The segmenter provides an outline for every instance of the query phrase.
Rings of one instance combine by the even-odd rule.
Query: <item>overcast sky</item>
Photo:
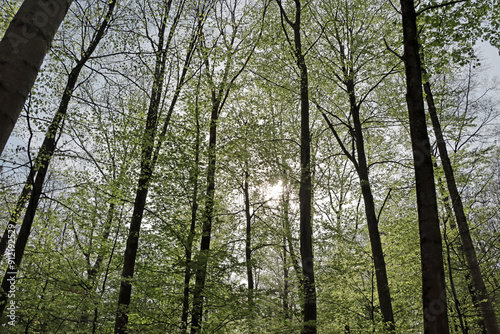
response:
[[[484,57],[483,65],[488,65],[488,69],[487,73],[489,73],[492,77],[496,77],[500,83],[500,59],[499,50],[495,48],[486,42],[482,42],[478,44],[478,49],[480,56]]]

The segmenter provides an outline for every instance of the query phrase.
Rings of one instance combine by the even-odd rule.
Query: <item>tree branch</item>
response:
[[[417,16],[426,11],[438,8],[456,4],[466,2],[466,0],[454,0],[456,1],[452,1],[439,4],[431,6],[426,7],[418,11],[417,12],[416,14]]]

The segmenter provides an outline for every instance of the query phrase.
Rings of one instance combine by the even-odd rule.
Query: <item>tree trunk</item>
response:
[[[303,324],[302,334],[314,334],[317,332],[316,321],[317,316],[316,293],[314,271],[314,263],[312,237],[312,190],[311,167],[311,154],[310,150],[311,142],[309,119],[309,97],[308,72],[304,54],[302,50],[301,35],[301,4],[300,0],[295,0],[295,21],[293,22],[289,19],[284,9],[280,0],[277,0],[281,15],[282,20],[286,20],[288,24],[293,30],[293,52],[295,56],[300,78],[301,126],[301,150],[300,154],[301,160],[301,170],[299,195],[300,219],[300,249],[302,264]]]
[[[38,154],[35,164],[26,181],[22,192],[16,204],[16,208],[11,217],[7,226],[7,230],[13,231],[19,214],[29,196],[29,202],[15,246],[15,253],[14,258],[10,260],[2,284],[3,291],[0,295],[0,316],[2,315],[6,304],[8,295],[7,290],[14,284],[24,253],[43,188],[43,186],[50,162],[56,147],[58,134],[63,129],[60,129],[62,121],[67,112],[70,101],[80,73],[84,66],[103,37],[107,26],[115,7],[116,1],[110,1],[108,10],[96,34],[93,38],[89,46],[70,73],[59,107],[47,131],[47,133]],[[31,196],[25,193],[32,185]],[[35,181],[31,180],[36,172],[36,177]],[[7,243],[2,239],[2,245]],[[15,236],[11,231],[10,236]]]
[[[35,167],[33,166],[30,170],[30,172],[26,180],[21,193],[12,212],[8,221],[7,226],[0,242],[0,259],[4,256],[7,246],[9,239],[9,231],[14,230],[22,211],[24,208],[30,197],[34,181],[35,173]],[[38,153],[39,157],[41,152]]]
[[[253,313],[253,297],[254,283],[252,265],[252,261],[251,254],[252,256],[251,239],[251,221],[252,215],[250,211],[250,204],[249,185],[248,180],[250,176],[247,170],[245,170],[244,175],[245,175],[244,186],[244,194],[246,226],[245,252],[245,256],[247,273],[248,304],[249,304],[250,312]]]
[[[365,210],[374,264],[378,295],[381,311],[386,328],[389,333],[395,333],[395,326],[388,280],[385,261],[382,246],[378,225],[378,221],[376,213],[374,200],[369,180],[369,175],[365,152],[363,135],[359,113],[359,107],[354,100],[354,84],[351,79],[347,89],[350,93],[351,109],[355,131],[355,136],[358,158],[358,166],[357,171],[365,206]]]
[[[442,178],[438,175],[437,180],[439,193],[442,201],[445,208],[446,213],[446,217],[443,221],[443,232],[448,270],[449,283],[452,295],[456,310],[460,328],[463,334],[468,334],[468,331],[464,323],[464,319],[460,302],[458,297],[454,280],[451,255],[452,251],[452,244],[449,242],[448,237],[447,226],[449,225],[453,231],[456,227],[455,223],[453,219],[453,213],[449,201],[449,197],[446,195],[442,181]],[[438,166],[436,161],[434,161],[434,166],[437,170]]]
[[[246,225],[245,252],[245,257],[247,276],[247,285],[248,301],[248,305],[250,316],[249,333],[253,333],[253,328],[254,310],[255,306],[254,301],[254,280],[253,276],[252,255],[252,251],[251,236],[252,228],[251,223],[252,215],[250,211],[250,201],[249,184],[248,182],[250,175],[246,169],[244,173],[245,178],[243,188],[244,194],[244,198]]]
[[[164,46],[164,40],[167,21],[173,0],[169,0],[166,5],[159,31],[159,40],[156,52],[156,60],[153,84],[144,133],[141,145],[141,166],[131,222],[124,257],[124,262],[120,287],[118,305],[114,330],[116,334],[125,334],[127,330],[128,320],[128,308],[130,304],[132,287],[131,282],[134,272],[137,254],[140,229],[150,183],[154,168],[153,157],[153,153],[156,134],[159,108],[162,92],[165,71],[166,57],[166,52],[169,48],[170,43],[178,21],[179,13],[173,23],[167,40]]]
[[[283,237],[283,279],[284,283],[283,290],[283,307],[284,319],[287,320],[291,319],[289,300],[289,271],[287,257],[286,237]]]
[[[0,42],[0,156],[3,151],[30,91],[34,83],[44,58],[50,47],[51,43],[58,28],[70,7],[72,0],[25,0],[11,22],[3,38]]]
[[[383,320],[389,333],[395,333],[395,326],[385,261],[378,226],[378,220],[375,209],[375,205],[369,179],[369,173],[364,145],[364,140],[360,116],[360,106],[356,100],[354,79],[345,66],[342,69],[345,77],[347,78],[345,82],[346,90],[349,96],[350,110],[353,119],[354,129],[350,128],[350,132],[356,145],[357,155],[357,159],[353,154],[349,154],[344,144],[338,135],[333,125],[323,112],[323,116],[342,149],[354,166],[360,180],[360,187],[362,192],[364,203],[368,229],[374,263],[376,280],[377,280],[377,289]],[[351,67],[350,72],[354,72]],[[340,50],[343,51],[343,46]]]
[[[495,316],[494,309],[485,286],[470,233],[466,216],[464,211],[462,201],[455,180],[452,166],[447,151],[436,109],[429,81],[423,83],[429,112],[431,118],[439,153],[452,203],[466,260],[474,288],[478,296],[480,308],[485,325],[489,334],[500,334],[500,330]],[[424,68],[422,74],[426,74]]]
[[[193,296],[193,309],[191,334],[198,333],[201,329],[204,299],[203,292],[205,285],[210,246],[212,224],[214,212],[215,190],[216,154],[217,125],[220,103],[220,99],[215,95],[215,91],[212,91],[212,108],[210,124],[210,128],[208,152],[207,187],[205,210],[200,250],[196,273],[196,281]]]
[[[195,166],[192,175],[193,191],[191,213],[191,220],[190,229],[185,252],[186,260],[186,266],[184,276],[183,305],[181,319],[181,330],[183,334],[187,333],[189,306],[189,293],[190,289],[189,287],[191,279],[192,253],[193,244],[195,233],[197,219],[198,199],[198,187],[199,165],[200,141],[201,139],[199,119],[198,98],[199,89],[197,90],[195,110],[196,126],[195,157]]]
[[[406,97],[409,115],[410,131],[414,161],[421,254],[423,311],[424,319],[424,333],[429,334],[449,334],[446,297],[446,293],[441,236],[438,214],[433,169],[430,146],[427,130],[422,90],[421,69],[417,28],[416,23],[416,15],[413,0],[401,0],[404,47],[404,59],[407,83],[407,93]]]

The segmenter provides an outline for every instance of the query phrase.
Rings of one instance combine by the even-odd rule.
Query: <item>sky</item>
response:
[[[486,60],[481,64],[485,65],[489,65],[487,72],[489,76],[498,78],[500,83],[500,57],[499,53],[500,51],[492,46],[487,42],[482,42],[478,44],[478,48],[479,54],[483,56]]]

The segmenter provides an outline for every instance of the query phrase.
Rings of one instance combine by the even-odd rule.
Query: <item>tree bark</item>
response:
[[[249,332],[250,334],[254,333],[253,329],[254,311],[255,307],[254,298],[254,279],[253,275],[252,254],[252,227],[251,222],[252,216],[250,204],[249,182],[248,181],[250,177],[248,170],[245,170],[244,173],[245,178],[243,187],[244,195],[244,205],[246,226],[245,233],[245,257],[247,276],[247,286],[249,317],[250,320],[249,325]]]
[[[289,19],[284,9],[280,0],[276,0],[279,6],[282,19],[286,21],[293,31],[293,52],[295,56],[300,78],[300,94],[301,136],[300,140],[301,146],[300,158],[301,162],[300,190],[299,190],[300,224],[300,251],[302,263],[303,325],[301,334],[313,334],[317,333],[316,321],[317,317],[316,294],[314,270],[313,241],[312,243],[312,190],[311,167],[311,140],[309,120],[309,95],[308,72],[304,54],[302,50],[301,33],[301,14],[302,12],[300,0],[295,0],[295,18],[294,23]],[[285,26],[282,26],[286,33]]]
[[[220,105],[220,100],[213,89],[212,94],[212,107],[210,125],[208,152],[207,186],[205,210],[200,250],[196,273],[196,281],[193,296],[193,308],[191,334],[198,333],[201,329],[203,309],[203,292],[205,285],[207,269],[210,247],[212,224],[214,213],[215,189],[216,155],[217,129],[217,123]]]
[[[453,214],[452,209],[449,202],[449,198],[446,194],[444,188],[442,179],[439,175],[437,179],[439,194],[445,208],[446,216],[443,220],[443,234],[445,246],[447,266],[448,271],[449,285],[451,290],[454,303],[460,328],[463,334],[468,334],[468,330],[464,323],[464,317],[462,311],[461,304],[458,297],[455,284],[454,279],[451,254],[452,252],[452,245],[448,238],[447,226],[449,225],[452,230],[456,229],[456,225],[453,218]],[[438,166],[436,161],[434,161],[434,166],[437,170]]]
[[[192,173],[193,193],[192,197],[191,220],[190,229],[185,252],[186,260],[186,265],[184,277],[183,304],[181,319],[181,330],[183,334],[187,333],[189,306],[189,300],[190,284],[192,273],[191,267],[192,265],[192,251],[197,219],[198,199],[198,188],[200,143],[201,139],[199,119],[198,98],[199,91],[197,88],[196,103],[195,107],[196,129],[195,154],[195,165],[194,170]]]
[[[18,118],[29,93],[34,83],[44,58],[50,47],[51,43],[58,28],[65,16],[73,0],[25,0],[11,22],[3,38],[0,42],[0,156],[3,151]]]
[[[57,136],[60,131],[62,121],[67,113],[68,107],[70,101],[80,73],[86,63],[103,37],[112,14],[115,7],[116,1],[110,1],[108,10],[96,34],[80,59],[70,73],[59,107],[47,131],[47,133],[38,154],[35,164],[26,181],[22,192],[16,204],[16,208],[11,217],[7,226],[7,230],[14,230],[17,219],[28,197],[29,201],[16,243],[13,259],[9,263],[2,284],[3,291],[0,295],[0,316],[2,315],[7,302],[8,295],[7,292],[15,281],[29,237],[43,187],[48,168],[57,144]],[[31,196],[26,193],[26,189],[32,187]],[[36,180],[32,179],[36,172]],[[8,244],[2,239],[2,244]],[[13,238],[13,232],[9,235]]]
[[[374,263],[378,295],[381,311],[386,328],[389,333],[395,333],[395,325],[386,267],[378,225],[379,222],[376,213],[374,200],[369,179],[369,172],[364,145],[364,140],[362,126],[360,118],[360,105],[356,100],[354,79],[345,66],[342,68],[344,75],[347,78],[344,83],[349,96],[350,112],[354,126],[353,130],[349,125],[349,131],[356,146],[357,159],[354,154],[350,154],[325,113],[322,114],[324,118],[344,153],[353,164],[358,175],[364,203],[368,229]],[[352,74],[352,67],[350,71]]]
[[[245,251],[245,255],[247,274],[248,305],[252,314],[254,305],[253,298],[254,282],[253,275],[252,262],[251,229],[252,231],[251,222],[252,215],[250,211],[250,204],[249,185],[248,180],[250,176],[246,169],[244,173],[245,177],[243,189],[244,191],[244,197],[246,225]]]
[[[449,333],[442,243],[438,214],[433,168],[429,139],[427,131],[422,89],[421,70],[415,8],[413,0],[401,0],[404,47],[404,60],[406,73],[407,89],[406,101],[408,107],[411,139],[414,162],[421,254],[423,311],[424,319],[424,334],[445,334]]]
[[[448,154],[436,109],[430,84],[428,80],[424,83],[424,88],[429,111],[443,168],[447,185],[449,191],[463,249],[474,288],[477,294],[484,323],[489,334],[500,334],[500,330],[498,325],[493,306],[485,285],[481,272],[480,267],[470,233],[469,228],[462,201],[455,181],[453,169]],[[422,74],[426,74],[425,68]]]
[[[172,4],[172,0],[169,0],[165,5],[165,11],[163,14],[161,24],[159,31],[159,40],[156,52],[156,60],[153,84],[143,137],[141,145],[141,166],[134,206],[124,257],[124,261],[118,301],[118,308],[115,320],[114,332],[117,334],[125,334],[127,330],[128,320],[128,308],[130,304],[132,286],[131,282],[134,273],[138,247],[140,229],[150,183],[154,168],[153,157],[154,144],[157,130],[157,126],[159,107],[161,99],[164,79],[166,59],[166,53],[168,49],[179,18],[180,12],[178,12],[172,25],[166,42],[164,41],[167,22]]]
[[[357,162],[357,171],[365,206],[365,210],[375,270],[375,274],[377,283],[377,291],[384,323],[386,324],[388,333],[395,333],[395,325],[390,292],[383,250],[378,225],[378,221],[375,209],[375,204],[369,179],[369,173],[364,145],[364,141],[360,117],[360,107],[355,100],[354,83],[351,77],[347,82],[347,89],[350,96],[351,113],[353,117],[355,139],[358,157]]]

